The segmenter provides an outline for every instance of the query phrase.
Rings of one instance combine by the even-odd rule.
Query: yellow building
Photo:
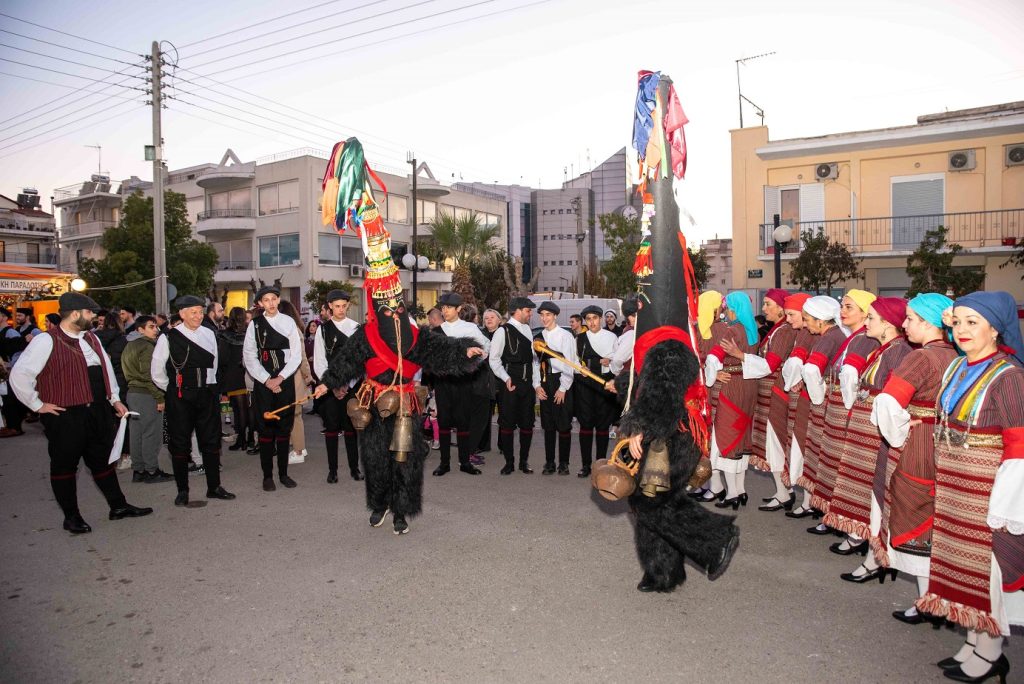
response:
[[[821,227],[830,238],[847,244],[865,272],[863,281],[843,283],[835,294],[860,286],[881,295],[902,296],[911,282],[905,270],[907,256],[919,245],[926,231],[941,225],[948,229],[947,240],[965,247],[953,267],[984,269],[986,290],[1007,290],[1024,303],[1024,286],[1019,269],[998,267],[1006,262],[1016,241],[1024,238],[1024,102],[919,117],[916,125],[775,141],[770,140],[767,126],[732,130],[733,288],[758,297],[774,284],[773,215],[794,228],[794,234]],[[782,284],[788,288],[789,263],[800,250],[799,240],[791,241],[782,255]]]

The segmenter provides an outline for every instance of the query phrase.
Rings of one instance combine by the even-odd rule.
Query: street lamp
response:
[[[559,276],[559,279],[565,282],[566,283],[565,290],[567,292],[571,290],[571,284],[569,279],[568,278]]]
[[[412,252],[408,252],[403,255],[401,260],[404,267],[412,273],[412,306],[414,310],[418,307],[417,290],[417,273],[424,271],[428,271],[430,262],[428,258],[423,255],[417,255]]]
[[[780,216],[776,213],[773,217],[774,230],[773,228],[772,236],[774,243],[774,251],[775,288],[782,288],[781,277],[781,254],[793,236],[793,230],[789,225],[780,225]]]
[[[412,296],[414,309],[418,306],[417,291],[418,287],[417,274],[420,269],[412,268],[419,263],[414,256],[417,249],[417,226],[418,222],[417,211],[417,177],[418,173],[416,156],[411,150],[407,154],[407,162],[411,164],[412,169],[411,180],[412,215],[412,223],[411,246],[410,252],[405,255],[402,260],[404,265],[412,271]],[[407,257],[411,261],[407,264]]]

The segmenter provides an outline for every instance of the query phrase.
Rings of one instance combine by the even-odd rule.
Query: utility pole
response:
[[[153,168],[154,207],[153,224],[154,239],[155,313],[170,314],[166,269],[166,250],[164,224],[164,186],[161,121],[162,100],[161,85],[162,71],[162,57],[158,40],[152,43],[151,59],[152,87],[151,93],[153,142],[154,151]]]
[[[419,254],[417,250],[417,231],[418,227],[417,206],[417,180],[418,172],[416,155],[410,151],[407,156],[412,168],[411,186],[412,206],[412,222],[411,245],[411,252],[414,258],[418,261]],[[412,307],[414,311],[418,311],[418,263],[412,267]]]
[[[584,283],[585,276],[583,252],[584,242],[586,235],[583,231],[582,224],[581,198],[577,196],[570,200],[570,204],[572,207],[576,216],[577,230],[575,237],[577,244],[577,298],[582,298],[585,290]]]

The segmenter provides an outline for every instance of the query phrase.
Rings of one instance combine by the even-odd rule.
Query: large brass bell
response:
[[[401,398],[399,392],[394,390],[386,390],[377,397],[375,404],[378,412],[382,418],[387,418],[397,413],[401,406]]]
[[[417,385],[415,389],[418,405],[421,411],[425,410],[427,403],[429,388],[424,385]]]
[[[407,461],[409,453],[413,451],[413,436],[415,428],[412,416],[407,413],[398,417],[395,423],[389,450],[394,452],[396,462],[403,463]]]
[[[347,402],[346,411],[354,428],[360,432],[368,426],[372,418],[372,416],[369,410],[360,406],[358,399],[352,398]]]
[[[650,444],[644,459],[643,473],[640,482],[640,489],[645,496],[652,497],[670,490],[671,486],[669,458],[667,446],[664,440],[657,439]]]
[[[709,458],[702,456],[688,482],[688,486],[694,489],[702,487],[710,478],[712,474],[712,470]]]
[[[603,498],[614,501],[629,497],[636,489],[636,474],[639,468],[639,462],[631,459],[631,463],[627,464],[622,461],[620,455],[623,449],[628,449],[628,440],[624,439],[617,443],[609,459],[600,459],[595,462],[591,475],[591,483]]]

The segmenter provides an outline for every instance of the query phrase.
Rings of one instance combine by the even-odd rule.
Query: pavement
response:
[[[959,649],[964,631],[905,625],[889,617],[893,610],[909,606],[917,591],[909,578],[857,586],[838,579],[858,563],[827,552],[834,538],[807,535],[808,522],[756,511],[756,503],[771,492],[770,479],[752,473],[746,478],[751,504],[738,512],[741,544],[729,571],[713,584],[691,565],[687,582],[672,594],[641,594],[634,588],[642,575],[633,550],[631,521],[624,505],[602,501],[575,473],[579,460],[574,445],[572,477],[541,476],[543,445],[538,433],[531,459],[537,473],[499,476],[499,454],[488,453],[484,475],[431,477],[437,451],[427,463],[424,511],[404,537],[392,534],[391,518],[379,529],[368,527],[362,484],[344,477],[338,484],[326,484],[326,462],[318,419],[305,417],[309,457],[289,470],[299,487],[264,493],[257,456],[224,451],[223,484],[239,498],[196,509],[174,508],[175,484],[132,484],[129,470],[119,473],[129,502],[156,508],[150,517],[109,522],[104,501],[83,468],[78,481],[82,514],[95,531],[75,538],[61,529],[62,517],[49,489],[46,443],[37,424],[22,437],[0,441],[0,682],[617,682],[745,681],[758,682],[947,682],[933,663]],[[1015,670],[1024,671],[1024,646],[1014,637],[1005,650]],[[202,498],[205,482],[193,477],[193,499]]]

